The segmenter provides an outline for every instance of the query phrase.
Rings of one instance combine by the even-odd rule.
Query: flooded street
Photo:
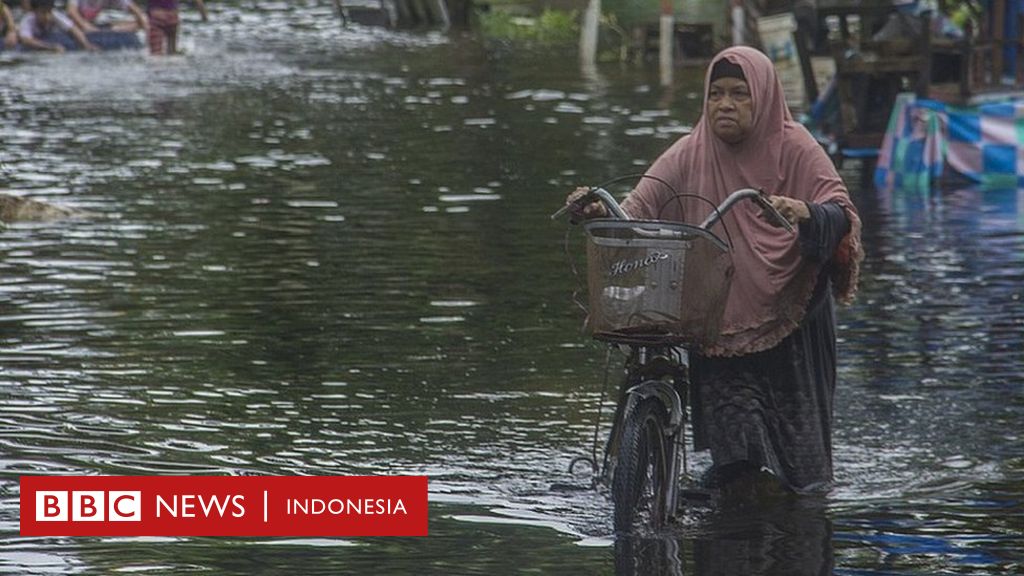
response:
[[[864,221],[865,262],[859,300],[838,314],[840,366],[834,444],[837,487],[828,499],[749,514],[715,513],[692,519],[677,535],[638,551],[613,546],[610,502],[602,491],[552,490],[553,483],[585,484],[567,471],[571,459],[590,453],[605,371],[605,348],[581,334],[583,314],[572,302],[583,236],[548,218],[573,187],[640,171],[697,119],[700,71],[681,71],[676,91],[660,90],[656,70],[603,65],[598,74],[581,75],[573,53],[488,46],[464,38],[339,26],[328,2],[305,1],[213,6],[206,26],[186,11],[184,56],[156,62],[141,54],[0,55],[0,189],[83,211],[74,221],[11,224],[0,233],[0,574],[615,574],[625,556],[653,561],[649,574],[868,575],[1021,574],[1024,558],[1024,191],[884,193],[860,185],[855,162],[844,171]],[[198,475],[426,474],[431,479],[429,538],[19,538],[19,474]]]

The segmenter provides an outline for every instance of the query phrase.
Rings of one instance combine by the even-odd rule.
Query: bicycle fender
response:
[[[668,432],[673,434],[682,426],[684,411],[680,397],[672,385],[666,382],[658,380],[649,380],[632,387],[627,390],[632,406],[638,399],[657,398],[669,409],[669,423]]]

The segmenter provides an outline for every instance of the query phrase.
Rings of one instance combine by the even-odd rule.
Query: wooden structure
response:
[[[674,52],[674,61],[683,64],[705,64],[714,56],[715,48],[712,23],[702,22],[691,22],[675,21],[672,30],[672,45]],[[636,30],[642,36],[635,41],[642,46],[636,52],[644,59],[652,58],[660,50],[661,30],[658,24],[650,24]]]
[[[963,39],[953,40],[936,37],[929,17],[925,19],[924,36],[921,46],[921,75],[917,92],[919,96],[955,103],[967,103],[973,98],[996,92],[1004,92],[1015,86],[1019,89],[1024,88],[1024,39],[1020,35],[1024,20],[1024,14],[1013,15],[1008,9],[1007,0],[992,0],[990,12],[981,18],[979,29],[975,31],[969,22],[965,29]],[[1017,18],[1017,37],[1008,39],[1006,21],[1009,16]],[[1009,61],[1005,57],[1009,51],[1017,56]],[[1013,62],[1013,70],[1006,66]],[[943,74],[940,79],[935,74]]]
[[[835,83],[839,110],[833,125],[825,127],[834,139],[834,156],[838,162],[849,156],[870,156],[881,144],[897,93],[916,92],[920,97],[965,104],[980,96],[1014,88],[1005,83],[1004,54],[1008,48],[1016,53],[1015,68],[1010,74],[1018,90],[1024,89],[1024,44],[1019,34],[1014,38],[1005,38],[1006,0],[991,0],[991,10],[981,18],[981,30],[965,30],[962,38],[949,38],[934,33],[932,16],[926,13],[921,16],[897,13],[887,1],[874,0],[862,2],[835,1],[819,3],[818,16],[824,26],[830,18],[838,33],[831,46],[836,66]],[[875,40],[876,32],[894,19],[904,19],[908,29],[916,29],[917,35],[907,34],[884,40]],[[807,58],[806,43],[798,41],[802,60]],[[807,74],[805,65],[809,94],[813,94],[813,76]],[[1016,27],[1019,32],[1024,25],[1024,17],[1017,15],[1023,21]]]
[[[334,0],[335,7],[342,24],[346,26],[351,23],[369,26],[376,26],[392,28],[440,28],[447,31],[452,26],[463,28],[468,25],[468,11],[471,4],[470,0],[381,0],[374,2],[357,4],[338,0]]]

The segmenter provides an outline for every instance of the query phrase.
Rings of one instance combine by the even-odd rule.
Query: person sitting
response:
[[[30,6],[31,10],[24,15],[19,25],[19,35],[22,45],[29,49],[62,53],[68,48],[79,46],[85,50],[94,51],[98,50],[74,24],[65,14],[54,9],[54,0],[31,0]]]
[[[109,24],[108,28],[113,31],[124,32],[134,32],[140,30],[148,30],[148,20],[140,8],[130,0],[68,0],[67,7],[67,13],[79,28],[87,33],[99,30],[98,18],[103,11],[109,9],[116,9],[128,12],[133,16],[132,20],[115,21]]]
[[[713,464],[707,482],[741,498],[766,477],[791,493],[826,492],[833,482],[832,428],[837,356],[833,298],[848,303],[854,296],[863,253],[860,242],[860,220],[845,185],[828,156],[804,127],[792,119],[777,72],[768,57],[751,47],[731,47],[717,54],[706,72],[703,113],[693,131],[677,141],[657,159],[646,173],[658,179],[643,179],[620,206],[631,218],[695,222],[708,210],[692,194],[719,204],[733,191],[744,187],[763,190],[774,207],[799,230],[794,236],[751,205],[739,205],[722,218],[730,234],[735,268],[718,339],[691,354],[693,427],[696,449],[710,449]],[[606,216],[606,208],[598,202],[575,210],[576,219]],[[572,206],[588,189],[578,189],[568,196]]]

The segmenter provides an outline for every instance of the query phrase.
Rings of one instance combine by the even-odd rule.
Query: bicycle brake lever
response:
[[[575,203],[568,203],[564,205],[554,213],[549,216],[553,220],[557,219],[570,209]]]
[[[756,203],[772,215],[773,219],[789,232],[791,233],[795,233],[795,229],[792,223],[779,212],[771,203],[767,198],[767,196],[763,191],[758,195],[753,197]]]
[[[593,188],[588,193],[581,196],[579,198],[572,202],[567,203],[560,208],[549,217],[553,220],[559,218],[569,210],[575,207],[584,205],[594,200],[598,197],[595,193]]]

